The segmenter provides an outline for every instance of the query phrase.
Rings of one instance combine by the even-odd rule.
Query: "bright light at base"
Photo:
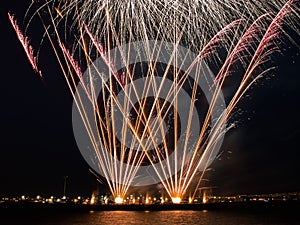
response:
[[[172,197],[172,201],[174,204],[178,204],[181,203],[181,198],[179,197]]]
[[[123,202],[123,198],[120,197],[116,197],[115,199],[115,203],[118,204],[122,204]]]
[[[90,203],[91,204],[95,204],[95,199],[96,198],[92,197]]]
[[[202,203],[205,203],[203,204],[207,203],[207,201],[206,192],[204,192],[203,195]]]

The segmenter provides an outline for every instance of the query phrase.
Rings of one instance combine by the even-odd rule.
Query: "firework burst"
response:
[[[217,155],[226,132],[235,125],[227,123],[238,103],[248,89],[267,72],[273,68],[259,69],[277,49],[277,43],[284,34],[283,26],[288,25],[294,28],[297,22],[299,9],[297,0],[277,0],[270,3],[256,0],[245,2],[240,0],[210,1],[192,1],[188,0],[176,1],[157,0],[125,1],[80,1],[76,0],[62,1],[47,1],[33,2],[32,6],[38,9],[34,12],[41,20],[64,74],[74,100],[75,135],[79,147],[85,159],[94,170],[105,178],[116,201],[121,203],[131,185],[142,186],[160,182],[174,202],[179,203],[189,189],[193,191],[192,200],[201,182],[205,172]],[[235,64],[240,64],[245,72],[241,78],[236,80],[236,89],[230,99],[225,102],[222,89]],[[9,13],[9,18],[24,48],[33,69],[41,74],[37,68],[32,48],[17,26],[13,17]],[[205,62],[220,65],[215,77]],[[64,43],[73,45],[68,50]],[[85,73],[81,68],[86,67]]]

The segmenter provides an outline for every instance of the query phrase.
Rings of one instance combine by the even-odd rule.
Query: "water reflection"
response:
[[[13,217],[9,220],[3,222],[6,225],[73,225],[121,225],[125,224],[136,225],[146,225],[150,224],[159,225],[168,225],[173,224],[188,225],[192,224],[203,225],[266,225],[264,224],[273,225],[287,225],[285,224],[293,225],[300,224],[300,218],[291,212],[279,213],[247,212],[219,211],[212,211],[208,210],[200,211],[182,211],[178,210],[176,211],[92,211],[85,213],[69,213],[45,215],[27,215],[23,218]],[[0,224],[3,224],[1,220],[0,218]]]

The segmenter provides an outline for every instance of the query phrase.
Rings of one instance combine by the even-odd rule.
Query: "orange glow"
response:
[[[202,204],[203,202],[204,204],[207,203],[207,199],[205,191],[203,194]]]
[[[147,192],[145,200],[145,204],[149,204],[149,197]]]
[[[90,203],[91,205],[95,204],[95,194],[93,193],[91,197]]]
[[[96,198],[92,197],[90,203],[91,204],[95,204],[95,199]]]

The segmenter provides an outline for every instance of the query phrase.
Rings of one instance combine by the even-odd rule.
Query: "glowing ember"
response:
[[[181,203],[181,198],[179,197],[172,197],[172,201],[174,204],[178,204]]]

